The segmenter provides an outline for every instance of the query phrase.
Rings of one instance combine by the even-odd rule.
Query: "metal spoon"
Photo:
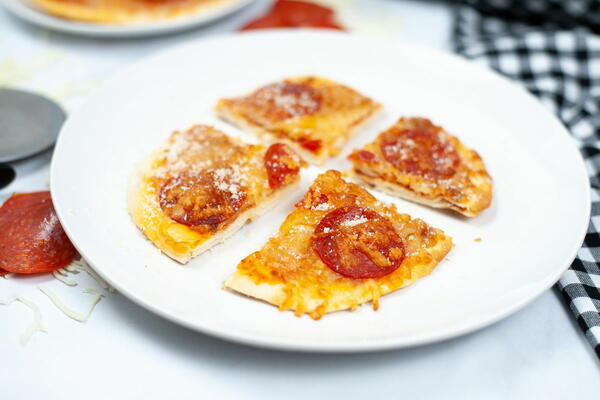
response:
[[[66,113],[57,103],[40,95],[13,89],[0,89],[0,163],[13,161],[31,156],[44,150],[53,145],[66,118]],[[15,177],[14,169],[9,164],[0,164],[0,189],[10,184]]]

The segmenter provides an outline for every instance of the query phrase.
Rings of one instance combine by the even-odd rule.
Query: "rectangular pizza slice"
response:
[[[434,125],[430,120],[422,118],[400,118],[394,125],[379,135],[373,142],[354,152],[347,157],[353,162],[352,174],[374,188],[405,199],[437,208],[448,208],[466,216],[473,217],[490,206],[492,198],[492,180],[486,169],[483,161],[477,152],[465,146],[459,139],[445,131],[442,127]]]
[[[381,105],[351,88],[325,78],[308,76],[291,78],[264,86],[243,97],[220,99],[216,107],[216,112],[224,119],[259,135],[265,141],[281,141],[290,145],[306,160],[312,163],[321,164],[339,153],[343,146],[358,128],[381,109]]]
[[[297,317],[307,313],[314,319],[320,319],[325,313],[356,308],[360,305],[371,301],[374,309],[378,309],[379,297],[403,287],[430,273],[452,248],[452,239],[442,231],[432,227],[423,221],[398,212],[394,206],[382,203],[360,186],[346,182],[338,171],[330,170],[318,177],[303,198],[285,220],[276,234],[258,251],[248,256],[239,263],[236,271],[224,284],[226,288],[275,305],[281,310],[294,310]]]
[[[185,131],[175,131],[165,145],[149,157],[132,181],[129,197],[129,211],[135,223],[150,241],[167,255],[181,263],[186,263],[194,256],[225,240],[248,221],[256,218],[277,202],[278,198],[286,195],[300,181],[299,172],[306,164],[286,144],[276,143],[269,146],[245,144],[210,126],[196,125]]]

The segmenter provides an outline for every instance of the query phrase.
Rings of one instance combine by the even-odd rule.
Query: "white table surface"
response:
[[[0,308],[0,399],[87,399],[124,398],[264,399],[379,398],[389,396],[417,399],[443,398],[468,399],[594,398],[600,395],[600,364],[555,289],[548,291],[522,310],[493,326],[460,338],[422,347],[381,353],[350,355],[324,355],[277,352],[236,345],[193,332],[166,321],[134,304],[119,294],[106,292],[87,323],[80,323],[65,317],[36,287],[42,283],[51,287],[72,309],[84,310],[92,296],[82,292],[86,288],[101,288],[85,274],[70,276],[80,284],[69,288],[51,277],[0,279],[0,300],[17,293],[35,302],[40,308],[47,333],[36,333],[25,347],[19,344],[19,336],[32,322],[32,313],[20,303]],[[74,111],[93,87],[116,70],[153,52],[186,40],[231,31],[268,6],[268,0],[259,0],[256,4],[217,24],[183,34],[153,39],[116,41],[87,39],[47,32],[17,20],[0,9],[0,84],[41,91],[61,101],[69,111]],[[450,12],[445,5],[427,1],[373,0],[338,0],[343,21],[362,34],[387,35],[449,51]],[[16,164],[19,180],[0,192],[0,199],[14,191],[27,191],[47,188],[50,151],[42,155]]]

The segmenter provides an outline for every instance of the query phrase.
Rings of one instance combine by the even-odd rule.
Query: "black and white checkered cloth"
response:
[[[456,51],[466,57],[488,65],[502,74],[522,84],[556,114],[572,134],[586,161],[592,192],[592,207],[590,224],[583,244],[570,268],[562,277],[557,285],[574,314],[580,327],[600,358],[600,34],[600,0],[463,0],[456,7],[453,37]]]

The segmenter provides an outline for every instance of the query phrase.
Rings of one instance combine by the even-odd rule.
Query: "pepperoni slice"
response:
[[[252,21],[240,29],[243,30],[273,28],[294,27],[309,27],[344,30],[343,28],[334,21],[334,10],[309,2],[293,0],[277,0],[269,13]]]
[[[259,29],[283,28],[288,27],[282,15],[278,14],[269,14],[262,17],[256,19],[250,22],[241,28],[239,29],[242,31]]]
[[[163,184],[159,194],[159,204],[167,216],[179,223],[186,225],[199,232],[214,232],[221,225],[237,215],[245,202],[247,198],[244,188],[232,169],[225,167],[211,170],[203,170],[195,174],[183,173],[168,180]]]
[[[327,22],[331,21],[334,17],[334,13],[332,9],[309,2],[293,0],[278,0],[274,5],[271,12],[273,14],[285,16],[285,20],[288,26],[306,26],[312,23]]]
[[[326,21],[322,22],[315,22],[308,25],[306,26],[313,28],[330,29],[343,31],[346,29],[345,28],[338,24],[334,22],[330,21]]]
[[[23,274],[50,272],[65,266],[72,262],[77,252],[64,231],[54,209],[49,190],[31,193],[13,194],[0,208],[0,268],[5,271]]]
[[[264,157],[264,163],[267,173],[269,185],[272,189],[276,189],[282,186],[288,181],[288,177],[293,177],[297,175],[303,163],[297,155],[291,151],[287,145],[280,143],[274,143],[267,150]]]
[[[313,153],[317,153],[322,146],[322,141],[318,139],[311,140],[309,139],[305,139],[300,141],[300,145],[304,148],[312,152]]]
[[[358,150],[349,155],[348,158],[351,160],[361,161],[363,162],[370,163],[375,162],[376,158],[375,154],[369,151],[363,150]]]
[[[0,276],[3,276],[10,273],[9,271],[4,270],[0,269]]]
[[[343,276],[356,279],[377,278],[387,275],[399,268],[405,256],[404,246],[400,238],[387,218],[372,210],[355,206],[337,208],[327,214],[320,222],[316,228],[312,237],[312,248],[329,268]]]
[[[392,130],[383,133],[380,142],[380,147],[385,159],[400,171],[425,177],[434,180],[451,178],[455,174],[460,162],[459,154],[451,143],[442,139],[434,130],[405,129],[396,131]]]

